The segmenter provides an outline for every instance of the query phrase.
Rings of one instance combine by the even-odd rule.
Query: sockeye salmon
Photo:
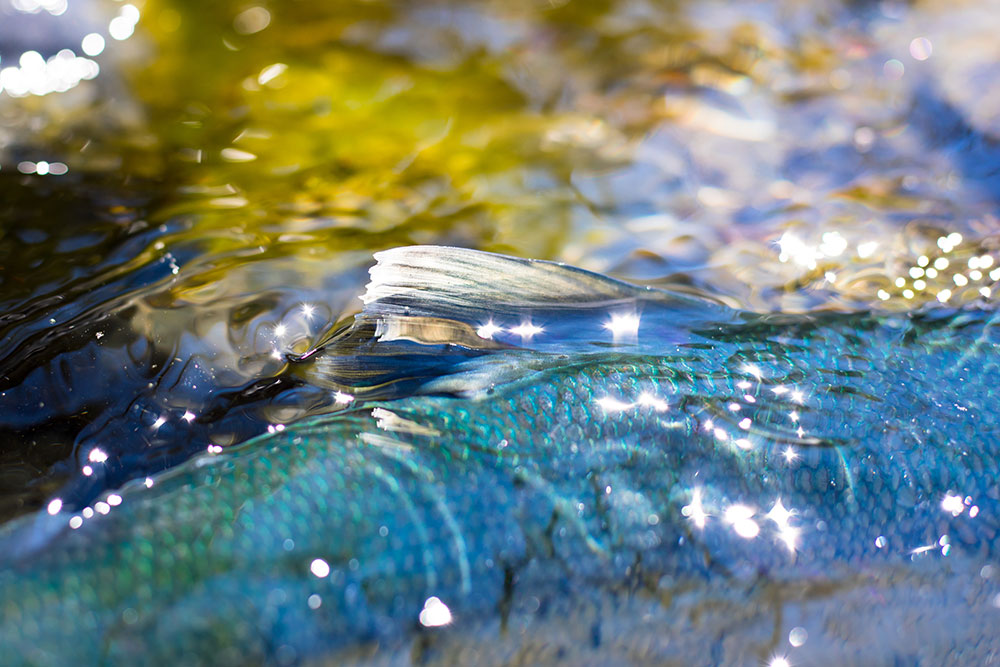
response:
[[[753,314],[684,295],[638,287],[562,265],[444,247],[410,247],[378,253],[362,311],[349,328],[333,332],[288,370],[341,396],[342,411],[283,426],[239,446],[197,457],[158,477],[128,485],[83,511],[25,516],[0,532],[0,639],[4,664],[270,664],[359,662],[753,664],[789,657],[793,664],[978,663],[1000,654],[997,571],[1000,437],[995,313],[946,307],[914,313]]]

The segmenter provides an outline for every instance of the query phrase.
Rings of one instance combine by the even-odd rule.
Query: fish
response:
[[[752,664],[797,658],[813,663],[981,663],[1000,652],[997,632],[1000,423],[997,314],[989,309],[938,307],[908,313],[824,312],[791,315],[744,312],[708,299],[633,285],[561,264],[447,247],[413,246],[378,252],[360,313],[289,365],[288,373],[344,398],[331,413],[276,427],[264,436],[189,460],[160,475],[128,483],[80,512],[51,508],[0,526],[0,640],[6,664],[395,664],[399,663]]]

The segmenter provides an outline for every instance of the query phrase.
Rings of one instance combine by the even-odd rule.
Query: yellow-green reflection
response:
[[[984,237],[993,203],[976,192],[984,177],[939,139],[952,123],[967,123],[975,131],[990,131],[980,112],[938,72],[949,67],[972,72],[981,55],[957,63],[948,48],[959,29],[936,18],[948,8],[931,3],[905,13],[885,8],[860,24],[840,4],[735,6],[688,3],[554,3],[283,3],[279,6],[151,0],[131,6],[96,2],[108,20],[83,37],[76,52],[98,57],[107,71],[81,88],[76,102],[3,102],[19,135],[50,150],[24,161],[26,174],[57,174],[48,165],[155,180],[160,198],[148,212],[150,222],[187,221],[163,237],[166,248],[197,240],[201,261],[180,270],[170,293],[222,283],[242,291],[230,268],[282,256],[336,258],[345,252],[417,241],[452,242],[568,261],[630,277],[689,283],[759,309],[898,307],[949,297],[938,284],[893,290],[899,264],[917,260],[906,225],[938,226],[944,235],[958,231],[975,245]],[[779,260],[793,238],[822,255],[806,262]],[[980,13],[962,8],[960,26],[979,26]],[[993,284],[980,283],[975,293],[991,299]],[[41,112],[49,123],[27,122]]]

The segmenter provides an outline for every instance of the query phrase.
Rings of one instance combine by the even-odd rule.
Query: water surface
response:
[[[227,447],[336,404],[332,395],[286,376],[286,362],[356,311],[373,251],[413,243],[450,244],[565,261],[628,279],[669,287],[758,312],[872,311],[933,312],[940,308],[992,308],[999,278],[1000,142],[996,3],[726,3],[680,2],[287,3],[70,1],[66,6],[0,0],[0,433],[0,518],[6,520],[59,503],[78,509],[130,479],[142,479],[210,448]]]

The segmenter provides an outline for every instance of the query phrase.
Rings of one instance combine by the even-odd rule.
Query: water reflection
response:
[[[72,529],[116,511],[108,490],[206,451],[214,456],[256,433],[279,433],[300,416],[362,404],[385,372],[376,362],[323,392],[283,378],[287,360],[301,358],[327,327],[352,315],[371,249],[416,242],[452,243],[562,260],[699,294],[754,311],[868,310],[910,312],[933,319],[962,308],[992,308],[997,291],[997,104],[994,47],[998,14],[990,6],[843,4],[581,3],[398,6],[393,3],[182,4],[161,0],[139,4],[14,0],[0,3],[0,320],[0,430],[10,446],[0,460],[5,489],[0,518],[37,508],[52,516],[78,510],[67,519]],[[614,390],[586,398],[612,424],[643,418],[678,433],[691,417],[724,457],[748,467],[773,455],[779,476],[811,472],[825,436],[815,417],[829,399],[801,369],[770,364],[810,332],[780,324],[716,331],[739,339],[747,356],[774,354],[760,364],[734,358],[696,365],[689,350],[677,349],[678,377],[654,387],[644,373],[623,368]],[[456,344],[467,357],[506,346],[639,352],[651,341],[676,344],[676,331],[645,311],[605,307],[570,321],[541,313],[478,318],[457,329],[425,320],[394,320],[381,342]],[[749,501],[715,496],[720,479],[691,482],[684,515],[697,530],[721,527],[755,549],[772,540],[781,557],[813,547],[812,523],[783,513],[805,508],[791,496]],[[948,520],[982,519],[986,502],[955,481],[947,494],[919,500]],[[880,534],[865,536],[869,548],[936,555],[952,548],[940,533],[903,543]],[[482,377],[434,387],[445,395],[510,379],[501,367]],[[860,371],[851,359],[834,359],[823,372],[842,379]],[[404,374],[421,382],[436,371],[421,357]],[[835,484],[849,487],[858,467],[845,458]],[[936,377],[928,377],[918,398],[933,407]],[[330,610],[331,598],[310,592],[310,610]],[[885,438],[912,434],[905,423],[892,422]]]
[[[106,46],[105,35],[122,42],[131,37],[140,18],[140,11],[132,4],[122,5],[114,16],[115,5],[99,0],[84,0],[70,4],[63,0],[39,2],[35,0],[12,0],[0,4],[0,83],[0,96],[17,98],[65,93],[85,82],[95,79],[102,71],[98,62],[90,59],[102,55]],[[102,20],[109,20],[102,31],[99,27]]]

